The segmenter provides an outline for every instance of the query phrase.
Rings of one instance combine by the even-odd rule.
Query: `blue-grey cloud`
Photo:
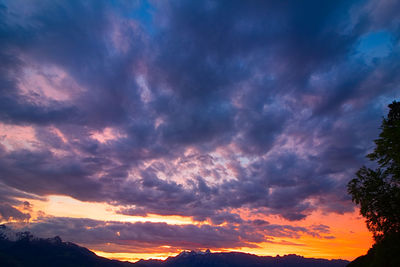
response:
[[[67,241],[101,248],[104,251],[138,251],[143,252],[144,249],[151,248],[155,249],[164,246],[169,246],[173,249],[203,249],[208,248],[212,249],[250,247],[257,247],[257,242],[280,242],[277,238],[281,239],[288,238],[298,238],[302,235],[306,235],[315,236],[319,238],[325,238],[330,232],[329,226],[321,225],[314,225],[307,227],[296,227],[288,225],[277,225],[273,224],[259,225],[255,228],[251,227],[251,222],[247,222],[239,228],[229,224],[223,226],[199,225],[170,225],[165,223],[143,222],[130,223],[126,222],[102,221],[85,219],[58,217],[41,217],[39,220],[19,230],[27,230],[39,237],[52,237],[56,235]],[[8,224],[9,227],[15,228],[13,224]],[[109,246],[110,242],[114,246]]]

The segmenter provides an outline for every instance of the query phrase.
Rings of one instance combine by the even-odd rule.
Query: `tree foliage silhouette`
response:
[[[373,152],[367,155],[370,160],[375,162],[377,168],[371,169],[364,166],[356,173],[356,177],[349,182],[348,187],[349,194],[351,194],[353,202],[360,205],[360,214],[365,217],[368,229],[372,232],[376,241],[379,241],[389,236],[400,234],[400,102],[395,101],[388,106],[390,109],[387,118],[383,118],[379,138],[374,141],[376,146]]]

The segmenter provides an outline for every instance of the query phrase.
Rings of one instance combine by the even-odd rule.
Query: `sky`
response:
[[[347,191],[347,184],[362,165],[372,166],[365,157],[374,147],[382,118],[388,111],[387,105],[400,98],[400,2],[396,0],[351,1],[347,0],[231,1],[107,1],[1,0],[0,5],[0,221],[17,229],[26,229],[41,237],[59,236],[64,240],[85,246],[102,256],[133,261],[143,258],[164,258],[184,250],[239,251],[272,256],[293,253],[309,257],[353,259],[365,253],[372,244],[372,237]]]

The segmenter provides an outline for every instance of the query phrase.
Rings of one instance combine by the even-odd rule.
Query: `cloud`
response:
[[[317,210],[342,214],[354,210],[345,188],[359,166],[366,163],[365,156],[371,148],[387,104],[399,96],[399,15],[392,12],[397,4],[393,1],[336,1],[328,4],[310,0],[303,2],[255,1],[249,2],[179,1],[146,4],[115,4],[102,1],[48,1],[26,5],[11,0],[0,6],[0,122],[11,127],[28,126],[34,131],[35,145],[31,147],[10,147],[5,144],[0,145],[0,182],[16,191],[32,196],[67,195],[83,201],[104,202],[117,206],[119,213],[144,216],[148,214],[189,216],[198,221],[208,221],[215,225],[232,224],[245,224],[245,219],[234,210],[245,208],[259,214],[274,214],[291,221],[301,220]],[[369,60],[357,52],[364,39],[376,32],[385,32],[390,38],[385,39],[385,53]],[[9,202],[17,195],[10,195],[3,209],[21,218],[13,209],[18,203]],[[220,228],[203,228],[192,231],[215,231]],[[283,231],[276,226],[271,231]]]
[[[14,189],[3,184],[1,184],[0,191],[0,221],[7,221],[11,220],[18,221],[28,221],[31,217],[30,213],[31,211],[31,204],[27,201],[22,201],[17,198],[41,199],[40,197],[30,194],[25,193]],[[20,208],[18,209],[14,207]]]
[[[8,204],[1,204],[0,207],[0,219],[5,221],[12,220],[22,221],[27,220],[31,217],[30,216],[28,213],[24,213],[15,208]]]
[[[142,222],[131,223],[127,222],[102,221],[86,219],[55,217],[42,217],[38,220],[27,225],[23,228],[17,228],[19,225],[7,224],[17,230],[27,230],[39,237],[51,237],[58,235],[64,240],[81,244],[100,247],[106,251],[114,251],[119,248],[124,252],[129,245],[133,251],[151,248],[155,249],[164,246],[169,246],[174,249],[203,249],[207,248],[214,249],[252,247],[257,247],[257,242],[281,242],[274,239],[277,237],[283,242],[287,242],[283,238],[298,238],[302,235],[310,235],[320,238],[330,233],[329,227],[322,225],[315,225],[308,227],[296,227],[288,225],[262,224],[258,224],[256,229],[251,228],[254,224],[246,222],[240,227],[236,227],[230,224],[222,226],[202,225],[171,225],[164,223]],[[107,243],[113,244],[113,246],[108,247]]]

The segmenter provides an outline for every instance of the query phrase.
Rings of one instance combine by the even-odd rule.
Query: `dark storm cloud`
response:
[[[2,171],[2,182],[11,187],[38,195],[58,194],[71,196],[80,199],[90,200],[95,198],[101,187],[99,183],[90,179],[91,172],[90,167],[90,159],[81,159],[85,161],[83,163],[72,158],[65,158],[61,159],[49,152],[32,152],[28,150],[21,150],[17,152],[7,153],[3,150],[0,150],[1,159],[0,160],[0,167]]]
[[[301,220],[316,210],[343,213],[353,210],[345,189],[347,182],[365,161],[364,156],[370,150],[386,105],[399,95],[399,12],[391,12],[398,7],[395,1],[250,1],[178,1],[153,3],[151,11],[143,9],[143,1],[136,4],[113,4],[101,1],[45,1],[21,6],[17,2],[11,1],[0,6],[0,120],[3,124],[32,127],[37,142],[34,149],[0,147],[0,181],[9,187],[39,195],[60,194],[86,201],[108,202],[119,207],[119,213],[144,216],[150,214],[190,216],[199,221],[209,220],[216,225],[225,223],[244,224],[244,219],[233,209],[248,208],[258,213],[277,214],[289,220]],[[386,32],[389,37],[381,56],[368,57],[374,46],[360,46],[360,40],[380,31]],[[56,93],[52,92],[44,83],[52,85]]]
[[[0,221],[7,221],[11,220],[18,221],[28,221],[31,217],[32,206],[30,202],[21,200],[22,199],[28,199],[43,200],[43,198],[37,195],[32,194],[24,192],[12,187],[8,186],[3,183],[0,183]],[[18,209],[14,207],[20,208]]]
[[[31,204],[27,201],[22,201],[15,198],[21,198],[38,199],[38,197],[36,196],[19,191],[13,188],[0,183],[0,220],[8,221],[9,220],[23,221],[27,220],[31,217],[29,213],[31,208]],[[12,206],[22,206],[23,212]]]
[[[0,219],[3,220],[7,221],[10,220],[15,220],[19,221],[28,220],[30,217],[29,213],[24,213],[20,211],[12,206],[8,204],[0,204]]]

